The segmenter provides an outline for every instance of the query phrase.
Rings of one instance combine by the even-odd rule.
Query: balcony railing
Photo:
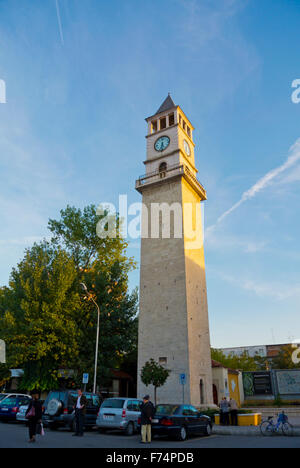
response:
[[[136,189],[138,190],[145,186],[149,185],[153,183],[157,183],[161,182],[165,179],[167,179],[179,176],[184,176],[196,189],[201,195],[204,200],[206,200],[206,192],[202,184],[198,180],[195,176],[186,165],[182,164],[183,165],[178,165],[168,166],[166,170],[159,171],[159,170],[149,173],[139,177],[139,178],[136,182]]]

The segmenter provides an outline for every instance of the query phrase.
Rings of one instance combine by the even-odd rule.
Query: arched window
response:
[[[167,164],[166,162],[162,162],[159,167],[159,171],[160,173],[165,172],[166,172],[167,168]]]
[[[204,393],[204,383],[203,379],[200,379],[200,404],[204,404],[205,400]]]

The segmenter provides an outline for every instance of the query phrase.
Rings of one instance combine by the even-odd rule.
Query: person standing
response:
[[[238,426],[238,405],[235,399],[231,398],[229,404],[230,407],[231,423],[234,426]]]
[[[155,410],[154,406],[150,400],[150,399],[149,395],[147,395],[143,398],[143,402],[141,405],[141,432],[142,438],[141,443],[145,444],[147,443],[151,443],[152,431],[151,425],[153,416],[154,416]]]
[[[224,425],[228,426],[229,424],[229,403],[226,397],[223,397],[220,404],[221,416],[221,424]]]
[[[42,403],[40,402],[39,395],[39,391],[35,390],[31,392],[32,399],[27,409],[26,414],[25,416],[28,421],[29,433],[29,443],[35,443],[36,441],[37,425],[42,423],[42,414],[43,412],[42,407]]]
[[[75,416],[76,430],[75,434],[72,435],[82,437],[84,434],[84,424],[85,416],[86,412],[87,400],[84,394],[83,393],[82,389],[78,389],[78,397],[74,408],[75,410]]]

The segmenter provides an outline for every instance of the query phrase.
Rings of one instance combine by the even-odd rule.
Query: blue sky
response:
[[[182,107],[196,128],[197,164],[200,179],[209,194],[205,207],[206,239],[206,256],[209,310],[213,346],[232,346],[279,342],[300,338],[299,217],[300,192],[299,131],[300,105],[291,103],[292,81],[300,77],[299,52],[300,2],[281,0],[169,0],[145,2],[132,0],[0,0],[0,79],[5,80],[7,89],[7,103],[0,106],[0,284],[7,284],[11,269],[22,256],[24,248],[47,234],[47,219],[59,216],[59,210],[69,204],[82,207],[90,203],[117,202],[119,194],[128,194],[129,202],[141,201],[134,189],[134,181],[144,170],[146,124],[144,118],[154,113],[170,91],[176,103]],[[251,195],[218,223],[219,218],[236,204],[253,187]],[[133,245],[128,252],[139,259],[139,250]],[[138,270],[131,277],[131,287],[138,283]],[[294,157],[292,164],[285,164],[290,156]]]

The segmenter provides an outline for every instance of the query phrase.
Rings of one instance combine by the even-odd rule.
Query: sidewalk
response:
[[[290,417],[289,420],[290,424],[295,427],[298,428],[300,428],[300,419],[299,417],[297,418]]]
[[[213,434],[220,435],[245,436],[261,436],[260,427],[258,426],[225,426],[213,425]],[[293,437],[297,436],[300,437],[300,420],[296,417],[294,423],[291,417],[290,423],[293,427]]]

